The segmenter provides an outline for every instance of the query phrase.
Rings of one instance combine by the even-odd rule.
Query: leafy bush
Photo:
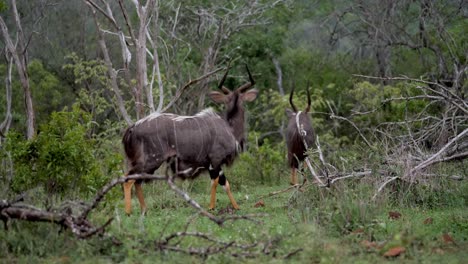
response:
[[[423,100],[403,100],[403,98],[420,95],[421,92],[412,84],[404,83],[398,83],[392,86],[390,85],[384,86],[372,84],[370,82],[364,81],[355,84],[354,88],[347,92],[351,99],[349,103],[353,111],[368,114],[359,116],[353,119],[357,122],[358,127],[375,126],[380,124],[383,122],[393,122],[402,121],[411,116],[420,113],[423,109],[427,107],[427,103]]]
[[[249,139],[250,145],[248,151],[242,153],[233,166],[229,169],[228,173],[233,175],[233,177],[229,177],[230,181],[236,182],[237,181],[243,181],[248,183],[273,184],[277,184],[283,181],[282,178],[286,174],[286,149],[284,142],[280,144],[272,143],[266,138],[260,146],[257,141],[258,134],[254,133],[250,133]]]
[[[101,166],[102,161],[113,167],[117,167],[121,158],[115,156],[109,160],[104,159],[100,160],[95,157],[96,140],[90,137],[88,133],[93,125],[89,114],[79,109],[79,105],[74,105],[71,111],[54,112],[51,116],[51,120],[40,127],[38,135],[33,140],[25,140],[22,135],[13,132],[8,134],[6,142],[6,150],[11,152],[15,171],[12,183],[13,191],[20,192],[32,188],[38,185],[42,185],[47,193],[63,195],[70,192],[84,195],[92,193],[109,179],[110,175],[103,175],[101,168],[106,166]]]

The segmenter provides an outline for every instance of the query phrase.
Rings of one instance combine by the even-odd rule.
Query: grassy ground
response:
[[[205,261],[211,263],[261,263],[265,262],[274,263],[381,263],[398,261],[408,263],[464,263],[468,257],[468,212],[464,196],[459,197],[461,201],[448,203],[444,201],[431,202],[424,200],[419,204],[400,203],[401,197],[394,200],[389,192],[373,202],[370,198],[374,189],[357,185],[357,179],[338,184],[330,190],[309,187],[301,191],[293,190],[270,197],[262,197],[269,193],[287,188],[287,184],[273,186],[250,184],[236,185],[233,179],[233,192],[242,210],[235,212],[228,211],[229,201],[223,190],[219,187],[216,215],[221,217],[230,215],[267,214],[252,221],[246,220],[228,221],[221,228],[206,218],[195,214],[195,210],[160,182],[144,185],[149,210],[145,218],[139,215],[138,201],[133,200],[134,212],[130,217],[123,213],[123,200],[114,209],[106,208],[93,213],[94,221],[102,223],[110,216],[116,217],[108,231],[109,236],[82,241],[73,238],[70,233],[49,224],[24,223],[12,222],[9,232],[0,231],[0,250],[1,262],[14,263],[107,263],[114,262],[137,263],[197,263]],[[204,257],[160,250],[157,242],[171,234],[182,230],[202,232],[217,240],[245,245],[255,245],[249,248],[231,247],[220,253]],[[177,183],[206,209],[209,201],[209,180],[202,175],[196,182]],[[214,248],[214,244],[199,238],[190,237],[180,240],[176,246],[187,249]],[[466,183],[462,182],[454,189],[460,193],[466,190]],[[392,249],[400,255],[393,257],[384,257]],[[254,207],[262,199],[264,206]],[[115,245],[116,240],[109,237],[116,237],[121,244]],[[251,256],[234,257],[233,254]]]

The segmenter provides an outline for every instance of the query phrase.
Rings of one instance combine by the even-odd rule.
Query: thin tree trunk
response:
[[[98,42],[104,57],[104,61],[107,68],[108,73],[112,89],[116,97],[119,110],[122,116],[128,125],[132,124],[133,122],[126,110],[123,98],[122,98],[120,89],[119,88],[117,78],[117,74],[113,67],[105,41],[103,32],[101,31],[100,26],[98,20],[96,16],[96,12],[91,6],[91,10],[93,14],[98,34],[99,37]]]
[[[6,104],[7,102],[6,109],[5,119],[0,125],[0,131],[3,135],[7,134],[10,127],[12,118],[11,109],[12,95],[11,80],[13,61],[10,53],[7,50],[7,52],[6,56],[5,56],[8,63],[7,75],[5,79],[6,95]]]
[[[285,94],[282,82],[282,71],[281,66],[278,60],[272,55],[271,54],[273,64],[274,64],[277,76],[277,84],[280,95],[283,97]],[[279,131],[280,133],[283,138],[285,137],[285,132],[284,134],[285,128],[285,124],[284,119],[282,119]]]
[[[153,97],[152,90],[155,74],[157,77],[159,92],[159,102],[156,111],[159,112],[162,110],[164,102],[164,90],[161,76],[159,58],[159,54],[157,48],[158,39],[159,35],[159,26],[158,22],[159,18],[159,10],[157,6],[159,4],[159,0],[156,5],[155,12],[155,17],[153,18],[154,24],[154,42],[152,43],[153,53],[153,62],[154,60],[153,68],[152,79],[148,94],[148,104],[152,103],[153,103]],[[150,105],[150,110],[154,113],[154,108],[153,104]]]
[[[272,55],[272,60],[275,67],[275,68],[277,75],[277,84],[279,92],[281,96],[284,96],[285,94],[282,83],[282,72],[281,65],[280,65],[278,60],[273,56]]]
[[[147,97],[150,101],[148,106],[150,109],[154,109],[153,99],[151,90],[147,90],[148,86],[147,69],[147,53],[146,55],[147,49],[147,40],[148,26],[149,16],[154,8],[155,0],[148,0],[144,7],[141,3],[135,2],[135,6],[137,10],[140,22],[139,27],[137,39],[135,39],[136,47],[136,96],[137,120],[145,115],[145,111],[143,103],[143,92],[146,92]]]
[[[20,36],[22,35],[22,31],[20,21],[16,7],[16,1],[12,0],[12,7],[15,18],[17,25],[19,34],[18,39],[19,51],[15,46],[11,38],[7,27],[2,17],[0,17],[0,27],[2,31],[4,38],[6,47],[11,54],[14,61],[20,78],[20,82],[22,87],[25,101],[25,105],[27,120],[27,138],[32,139],[35,135],[35,112],[34,112],[32,96],[29,82],[29,78],[27,70],[27,63],[26,52],[24,42],[24,38]]]

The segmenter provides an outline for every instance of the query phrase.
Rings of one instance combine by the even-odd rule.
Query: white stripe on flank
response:
[[[218,114],[211,108],[206,108],[208,109],[205,109],[193,116],[177,116],[174,118],[172,119],[175,121],[183,121],[187,119],[195,118],[196,117],[209,116],[218,117],[220,118]]]
[[[176,116],[173,114],[167,113],[163,113],[155,112],[139,120],[135,123],[135,125],[139,125],[145,122],[150,121],[159,117],[164,116]]]

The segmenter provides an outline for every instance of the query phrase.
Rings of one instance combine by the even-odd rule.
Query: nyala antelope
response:
[[[211,91],[208,96],[216,103],[224,103],[226,108],[224,114],[220,116],[211,109],[206,109],[193,116],[183,116],[167,113],[154,113],[144,118],[127,128],[122,140],[129,168],[127,175],[143,173],[152,174],[166,161],[175,176],[184,179],[193,179],[202,172],[208,170],[211,181],[211,193],[209,209],[214,209],[216,201],[216,189],[219,183],[226,192],[234,209],[240,209],[231,192],[229,183],[222,169],[222,165],[231,165],[239,152],[243,149],[246,140],[244,126],[244,102],[251,102],[255,100],[258,94],[258,90],[250,89],[255,83],[246,64],[249,81],[236,89],[232,91],[223,85],[226,79],[229,69],[228,69],[217,87],[223,92]],[[144,199],[141,181],[130,180],[124,183],[125,210],[126,214],[131,214],[131,189],[134,184],[136,195],[139,201],[142,213],[145,213],[147,208]]]
[[[290,184],[293,185],[297,184],[297,177],[296,173],[299,166],[299,163],[305,160],[307,148],[312,146],[315,142],[315,135],[311,120],[308,113],[310,109],[311,100],[309,90],[309,84],[307,84],[307,105],[304,111],[298,111],[293,102],[294,86],[293,87],[290,94],[289,101],[292,109],[285,109],[289,120],[286,132],[286,141],[288,153],[288,163],[291,170],[291,179]],[[304,146],[304,141],[308,145]]]

